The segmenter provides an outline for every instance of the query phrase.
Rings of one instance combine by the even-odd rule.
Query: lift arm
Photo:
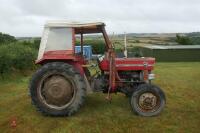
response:
[[[115,59],[115,53],[113,48],[112,45],[111,41],[110,41],[108,36],[105,30],[104,25],[102,28],[102,32],[106,43],[106,47],[108,52],[109,64],[109,91],[108,93],[115,91],[115,76],[116,72]]]

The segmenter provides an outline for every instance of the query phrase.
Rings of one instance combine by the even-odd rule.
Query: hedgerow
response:
[[[0,45],[9,44],[7,43],[16,42],[17,41],[14,36],[13,36],[6,34],[0,32]]]
[[[7,73],[9,73],[15,70],[25,70],[34,68],[34,60],[36,59],[37,53],[37,48],[35,48],[33,47],[33,43],[29,42],[16,42],[5,45],[1,45],[0,48],[0,73],[1,75]]]

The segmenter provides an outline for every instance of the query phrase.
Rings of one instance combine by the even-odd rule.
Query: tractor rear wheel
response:
[[[154,85],[150,84],[142,84],[138,86],[138,87],[133,93],[130,99],[130,103],[133,111],[137,114],[143,116],[155,116],[159,114],[163,109],[165,105],[166,101],[165,95],[163,91],[158,87]]]
[[[46,115],[57,116],[69,116],[76,112],[80,107],[83,103],[86,95],[85,84],[83,79],[79,73],[74,70],[72,66],[66,63],[58,62],[54,62],[52,63],[48,63],[41,67],[33,76],[31,80],[29,90],[30,88],[30,93],[32,101],[32,102],[38,109],[40,111]]]

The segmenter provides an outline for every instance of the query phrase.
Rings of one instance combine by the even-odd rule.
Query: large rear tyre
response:
[[[33,76],[31,80],[29,90],[30,88],[30,93],[32,101],[33,104],[37,107],[39,111],[46,115],[55,116],[69,116],[78,111],[78,110],[83,103],[86,95],[85,83],[83,79],[79,73],[74,70],[72,66],[66,63],[58,62],[54,62],[52,63],[48,63],[41,67]]]
[[[164,107],[166,102],[166,100],[164,92],[158,87],[154,85],[148,84],[142,84],[138,86],[138,87],[133,93],[130,99],[130,103],[133,111],[137,114],[141,116],[147,116],[147,117],[151,116],[155,116],[159,114],[160,114]]]

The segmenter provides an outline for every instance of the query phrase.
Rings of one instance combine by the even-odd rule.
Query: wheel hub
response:
[[[146,111],[154,109],[157,104],[157,98],[154,94],[147,92],[149,93],[143,93],[139,98],[139,105],[141,108],[142,109]]]
[[[46,102],[48,104],[60,107],[65,105],[65,104],[69,103],[73,96],[74,90],[73,92],[73,87],[69,80],[68,80],[62,76],[59,75],[55,75],[50,77],[45,80],[44,85],[42,91],[42,95],[43,95]]]

